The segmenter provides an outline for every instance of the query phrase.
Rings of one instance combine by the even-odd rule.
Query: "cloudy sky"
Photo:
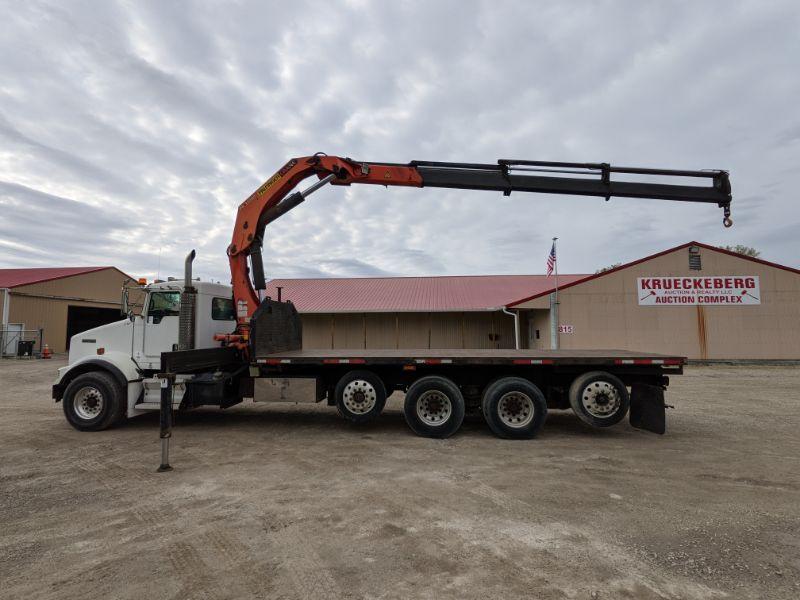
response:
[[[509,1],[277,2],[7,2],[0,25],[0,267],[114,265],[135,276],[179,275],[184,255],[196,247],[199,275],[228,281],[226,250],[238,204],[291,157],[322,151],[370,161],[442,160],[492,162],[500,158],[605,162],[628,166],[731,170],[734,228],[722,229],[720,210],[712,205],[523,194],[355,187],[324,189],[269,228],[265,259],[268,275],[285,277],[523,273],[542,273],[552,235],[560,238],[559,268],[563,272],[589,272],[694,239],[713,244],[748,244],[768,259],[800,267],[800,5],[796,2],[513,2]]]

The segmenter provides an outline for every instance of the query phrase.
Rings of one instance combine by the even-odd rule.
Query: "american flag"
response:
[[[547,275],[548,277],[552,275],[556,262],[556,254],[555,241],[552,246],[551,250],[547,259]]]

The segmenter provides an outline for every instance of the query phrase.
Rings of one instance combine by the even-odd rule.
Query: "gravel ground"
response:
[[[691,367],[685,376],[673,378],[667,436],[660,437],[620,425],[602,432],[585,428],[570,413],[553,411],[539,439],[521,442],[497,440],[480,421],[469,421],[456,437],[442,441],[414,437],[404,424],[397,393],[378,423],[352,428],[326,406],[251,405],[181,414],[173,440],[173,473],[157,474],[159,451],[157,415],[147,415],[118,429],[90,434],[72,430],[48,395],[58,360],[48,361],[0,361],[0,577],[3,599],[215,598],[661,598],[799,598],[800,590],[800,367]]]

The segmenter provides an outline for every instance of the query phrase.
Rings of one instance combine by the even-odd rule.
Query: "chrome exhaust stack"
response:
[[[194,249],[186,256],[185,263],[184,286],[181,295],[181,300],[179,316],[179,325],[178,350],[190,350],[195,348],[195,323],[196,301],[197,292],[192,283],[192,264],[196,254]]]

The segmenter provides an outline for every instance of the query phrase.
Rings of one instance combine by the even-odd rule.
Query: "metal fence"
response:
[[[41,356],[43,339],[43,329],[39,329],[31,330],[9,324],[10,325],[0,328],[0,357],[5,358],[37,358]]]

